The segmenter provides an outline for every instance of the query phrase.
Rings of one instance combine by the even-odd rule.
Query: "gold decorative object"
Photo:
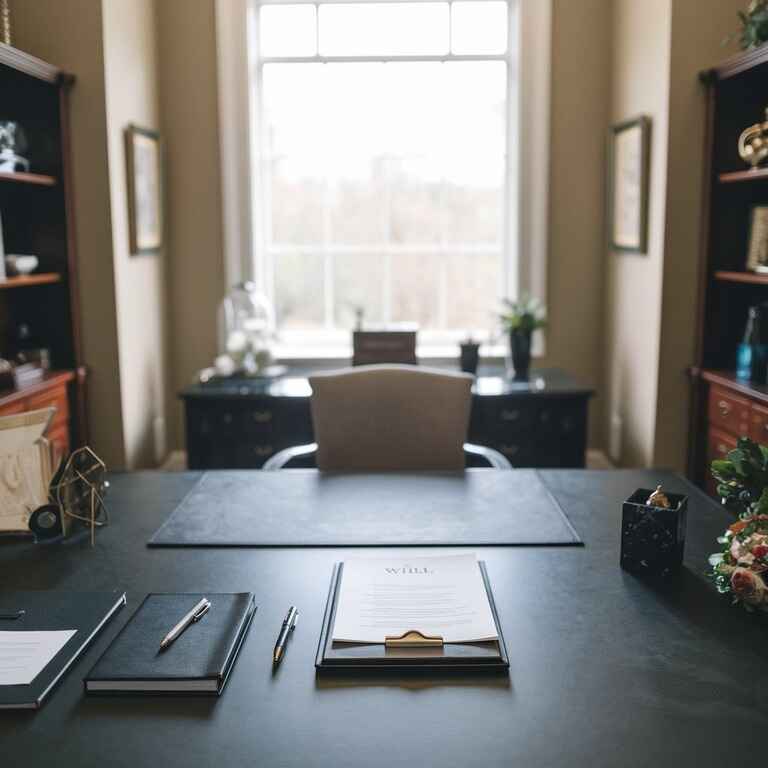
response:
[[[761,123],[757,123],[749,127],[742,132],[739,138],[738,145],[739,156],[754,169],[758,167],[768,156],[768,108],[766,108],[766,121]]]
[[[649,497],[646,503],[647,506],[652,506],[669,509],[671,506],[670,502],[667,496],[663,493],[661,485],[658,485],[656,489]]]
[[[70,520],[79,520],[90,526],[91,534],[91,546],[95,546],[95,528],[108,524],[108,514],[104,499],[109,484],[106,479],[106,465],[87,445],[71,453],[58,478],[51,488],[51,494],[61,511],[63,533],[68,534]]]
[[[0,23],[2,27],[2,42],[7,45],[12,45],[11,25],[9,4],[8,0],[0,0]]]

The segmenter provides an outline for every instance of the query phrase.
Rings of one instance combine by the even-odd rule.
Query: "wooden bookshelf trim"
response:
[[[62,280],[62,276],[57,273],[41,273],[21,276],[8,277],[5,281],[0,281],[0,290],[29,286],[58,283]]]
[[[55,186],[58,180],[52,176],[42,174],[18,172],[0,172],[0,181],[8,181],[18,183],[32,184],[46,186]]]
[[[720,281],[758,285],[768,285],[768,273],[761,273],[742,271],[715,271],[715,279]]]
[[[762,404],[768,405],[768,385],[742,380],[737,378],[735,372],[724,370],[702,369],[699,374],[704,381],[747,395],[751,398],[758,401]]]
[[[0,390],[0,409],[32,395],[40,394],[63,384],[67,384],[75,379],[75,371],[63,370],[65,371],[52,371],[46,372],[41,380],[15,389]]]
[[[768,167],[758,167],[760,168],[749,169],[718,174],[720,183],[732,183],[764,180],[768,179]]]

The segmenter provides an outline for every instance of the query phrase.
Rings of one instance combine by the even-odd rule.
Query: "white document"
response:
[[[34,679],[73,636],[77,630],[62,630],[58,631],[0,631],[0,685],[26,685],[31,683]]]
[[[425,634],[441,636],[446,643],[478,642],[499,639],[476,556],[471,554],[439,557],[406,557],[394,559],[350,559],[344,562],[332,639],[341,642],[384,643],[386,636],[398,636],[410,630],[417,630]]]

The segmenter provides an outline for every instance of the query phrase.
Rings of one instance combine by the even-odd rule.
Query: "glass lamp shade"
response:
[[[220,303],[218,323],[219,354],[230,356],[237,365],[242,365],[246,358],[268,348],[274,334],[275,326],[275,315],[271,302],[257,290],[253,282],[244,282],[234,286]]]

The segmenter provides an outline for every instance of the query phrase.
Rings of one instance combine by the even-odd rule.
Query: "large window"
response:
[[[504,0],[458,0],[454,2],[383,2],[257,3],[251,41],[254,149],[255,269],[275,303],[280,331],[287,337],[311,343],[346,338],[359,309],[368,323],[418,322],[422,339],[446,341],[466,332],[488,333],[499,296],[506,295],[516,256],[512,216],[518,192],[508,146],[516,135],[516,58],[512,49],[515,3]]]

